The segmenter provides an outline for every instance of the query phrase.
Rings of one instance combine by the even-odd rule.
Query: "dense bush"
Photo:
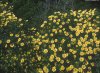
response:
[[[85,9],[90,9],[95,7],[99,8],[100,7],[99,4],[100,6],[99,2],[96,2],[92,1],[94,2],[82,0],[1,0],[4,2],[9,2],[9,5],[13,5],[14,9],[13,7],[13,10],[12,10],[17,17],[21,17],[21,18],[29,20],[29,23],[33,25],[34,25],[37,29],[39,25],[40,27],[39,23],[40,25],[43,21],[43,20],[47,18],[47,16],[52,14],[53,12],[58,11],[63,11],[61,12],[68,11],[70,9],[76,10],[77,9],[82,9],[80,10]]]
[[[7,73],[92,73],[94,68],[97,66],[97,65],[94,60],[95,56],[99,54],[100,52],[100,39],[99,35],[100,33],[100,29],[98,26],[100,23],[99,19],[100,17],[100,16],[96,15],[96,9],[92,10],[93,9],[87,10],[79,10],[75,11],[71,10],[67,12],[54,12],[54,14],[49,16],[48,16],[47,20],[46,20],[41,24],[40,29],[36,30],[32,25],[27,23],[27,20],[22,20],[22,19],[15,16],[13,12],[11,12],[12,7],[10,6],[9,8],[8,3],[4,4],[3,5],[1,1],[0,3],[0,51],[0,69],[5,71]]]
[[[35,48],[33,49],[37,51],[37,56],[41,57],[41,60],[39,57],[38,61],[40,61],[38,65],[39,65],[39,68],[36,70],[40,73],[54,73],[52,72],[59,73],[92,73],[92,70],[96,65],[93,60],[94,59],[96,54],[98,54],[99,51],[100,53],[100,46],[99,48],[100,40],[100,39],[98,35],[100,34],[100,28],[95,25],[100,23],[100,22],[96,20],[98,20],[99,16],[95,16],[95,9],[93,10],[87,10],[81,11],[83,10],[74,11],[72,10],[67,13],[54,12],[54,14],[48,17],[48,20],[44,22],[41,26],[39,33],[37,33],[37,38],[34,43],[36,43],[37,44],[39,48],[37,49]]]
[[[14,7],[12,11],[13,11],[16,16],[21,18],[29,20],[29,23],[33,25],[37,28],[41,25],[38,24],[42,24],[40,23],[44,21],[43,20],[47,18],[47,16],[52,14],[54,11],[59,11],[57,10],[64,11],[65,11],[69,9],[70,8],[71,8],[71,2],[68,0],[3,0],[1,1],[6,2],[8,1],[9,3],[9,5],[13,5],[13,7]],[[70,4],[68,3],[68,6],[67,3],[66,5],[67,1],[70,2]]]
[[[16,72],[17,73],[21,72],[23,73],[24,71],[24,66],[27,65],[25,66],[31,65],[30,63],[32,62],[29,60],[33,58],[31,57],[30,59],[29,55],[30,55],[29,51],[33,50],[31,49],[30,49],[32,44],[30,44],[31,37],[33,37],[35,32],[34,33],[35,29],[35,28],[28,25],[27,26],[27,21],[22,20],[21,18],[17,18],[13,13],[14,12],[11,12],[12,7],[10,7],[12,6],[8,7],[8,3],[4,4],[3,5],[1,1],[0,4],[0,69],[4,70],[5,72],[10,73]],[[24,57],[26,59],[26,63],[23,65],[22,66],[23,60]]]

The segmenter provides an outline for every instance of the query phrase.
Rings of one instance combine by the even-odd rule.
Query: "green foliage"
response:
[[[0,2],[0,69],[5,71],[7,73],[35,73],[39,72],[42,73],[43,71],[52,73],[54,71],[61,72],[59,73],[64,73],[66,72],[66,68],[70,66],[72,67],[72,65],[78,69],[82,65],[87,61],[90,64],[94,62],[96,63],[96,67],[87,66],[85,67],[91,67],[93,72],[94,73],[99,73],[100,71],[100,55],[96,53],[95,51],[96,55],[92,54],[93,59],[88,61],[85,56],[82,56],[85,60],[82,64],[79,60],[80,57],[79,54],[82,50],[79,50],[82,46],[78,43],[79,39],[83,39],[85,35],[90,37],[88,38],[86,42],[88,42],[93,39],[95,41],[91,48],[95,47],[93,46],[98,47],[98,39],[100,42],[100,34],[98,31],[100,28],[100,19],[98,15],[100,15],[99,10],[99,8],[94,16],[94,12],[92,13],[91,14],[92,10],[88,11],[90,8],[91,4],[88,4],[91,2],[84,2],[80,1],[77,5],[78,0],[77,1],[71,0],[3,0],[3,2]],[[84,31],[92,31],[88,34],[87,34],[82,31],[78,29],[78,25],[75,24],[79,23],[80,24],[84,22],[85,23],[86,21],[91,23],[92,24],[87,25],[86,29]],[[91,33],[95,31],[96,32],[97,32],[95,38],[91,37]],[[81,15],[82,11],[83,12],[83,16],[80,18],[75,15],[79,15],[81,16]],[[85,24],[81,26],[79,24],[79,29],[86,26],[85,25]],[[50,62],[54,56],[55,57],[54,61]],[[70,9],[77,10],[77,11],[70,11]],[[78,50],[73,50],[76,46]],[[77,59],[74,59],[76,55],[77,55]],[[73,54],[73,53],[78,52],[78,54]],[[10,2],[5,4],[2,4],[6,2]],[[49,14],[50,15],[49,18],[47,18]],[[62,11],[60,12],[55,12],[56,11]],[[83,10],[87,8],[88,8],[87,10]],[[76,43],[79,46],[77,47]],[[91,45],[90,43],[88,47],[90,46]],[[84,13],[85,11],[86,13],[85,15]],[[88,18],[88,14],[89,12],[89,16]],[[87,53],[86,56],[88,56]],[[68,55],[68,57],[65,56]],[[79,10],[79,14],[78,13],[78,12]],[[76,32],[77,29],[78,31]],[[78,36],[75,35],[80,35]],[[72,58],[69,57],[71,56]]]
[[[26,20],[29,20],[29,23],[34,25],[34,27],[35,25],[37,29],[39,27],[37,26],[41,26],[39,25],[42,21],[43,23],[43,20],[47,18],[48,15],[50,15],[55,11],[65,11],[71,7],[69,7],[67,6],[65,1],[61,0],[9,0],[7,1],[11,3],[10,4],[14,6],[13,11],[17,17],[20,17]]]
[[[95,8],[95,7],[99,8],[100,6],[99,6],[100,4],[97,2],[93,2],[81,0],[2,0],[2,1],[11,3],[9,4],[14,6],[14,7],[13,11],[16,16],[19,17],[20,17],[26,20],[29,20],[29,23],[36,27],[37,29],[39,25],[40,27],[39,23],[40,25],[42,21],[43,23],[43,20],[47,18],[47,16],[52,14],[52,13],[56,11],[60,11],[64,12],[69,10],[72,9],[76,10],[77,9],[81,9],[83,10],[88,8],[89,9]]]
[[[31,54],[28,52],[32,50],[31,49],[29,49],[33,47],[31,43],[30,45],[30,41],[33,39],[31,39],[31,35],[34,36],[35,32],[34,33],[35,29],[35,28],[28,25],[27,26],[27,21],[22,20],[21,18],[17,18],[13,13],[13,12],[10,11],[11,7],[8,7],[8,6],[7,2],[6,4],[2,4],[0,1],[0,7],[3,11],[0,12],[0,69],[5,71],[7,73],[11,73],[15,72],[18,73],[22,73],[26,71],[24,71],[24,67],[25,67],[32,64],[29,63],[32,63],[27,61],[29,60],[33,57],[30,58],[29,55]],[[26,63],[25,65],[21,65],[21,62],[23,62],[23,59],[26,59]],[[9,8],[5,9],[3,8],[7,7]],[[33,50],[31,53],[34,52]],[[26,70],[29,72],[31,71]],[[32,56],[32,53],[31,55]]]
[[[68,73],[66,72],[78,73],[78,71],[81,72],[81,71],[85,73],[92,72],[92,70],[95,71],[95,68],[90,66],[90,64],[93,64],[94,60],[95,59],[92,59],[97,54],[93,54],[93,49],[94,51],[96,47],[98,47],[99,52],[100,51],[99,47],[99,43],[98,44],[98,46],[95,46],[95,42],[94,44],[89,40],[95,40],[94,33],[96,34],[96,39],[97,37],[98,41],[100,40],[98,35],[99,33],[99,27],[96,26],[96,24],[100,24],[99,20],[98,22],[99,16],[95,16],[95,10],[82,10],[74,11],[72,10],[67,13],[55,12],[54,13],[54,14],[48,17],[47,21],[44,21],[39,32],[38,34],[37,32],[37,41],[36,39],[34,43],[39,44],[37,45],[41,47],[38,49],[37,50],[37,55],[41,56],[42,59],[40,60],[39,65],[38,71],[41,73],[41,72],[54,73],[52,72],[56,73],[60,72],[61,73]],[[89,48],[91,47],[91,52],[90,52]],[[93,31],[97,29],[97,32]],[[86,65],[87,61],[88,63],[88,65]],[[85,65],[85,70],[83,67]],[[87,44],[86,46],[86,42],[88,42]],[[88,43],[91,42],[90,44]],[[88,51],[85,50],[87,50],[88,48]],[[90,59],[91,56],[91,60]],[[42,67],[41,65],[42,63]]]

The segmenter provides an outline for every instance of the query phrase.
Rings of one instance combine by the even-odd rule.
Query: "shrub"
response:
[[[100,46],[100,40],[99,36],[100,32],[99,33],[100,29],[97,25],[100,24],[100,20],[99,22],[98,20],[100,17],[96,15],[95,14],[96,10],[80,10],[76,11],[70,10],[69,12],[65,13],[58,12],[54,12],[54,14],[49,16],[47,20],[43,22],[43,23],[40,27],[40,29],[37,33],[36,30],[33,26],[28,24],[26,20],[22,20],[21,18],[17,18],[14,14],[15,13],[11,12],[12,7],[9,7],[6,2],[6,4],[2,4],[2,2],[0,2],[0,48],[1,52],[0,50],[0,69],[4,70],[7,73],[54,73],[67,73],[65,72],[72,73],[92,73],[92,70],[96,65],[94,61],[95,55],[97,55],[100,51],[99,44]]]
[[[0,69],[3,70],[8,73],[14,73],[14,72],[18,73],[25,72],[25,69],[27,69],[27,66],[31,66],[32,61],[29,61],[33,58],[31,57],[33,53],[32,52],[34,52],[31,48],[32,44],[29,44],[31,39],[31,34],[33,38],[35,28],[33,27],[29,27],[29,25],[27,25],[27,21],[22,20],[21,18],[17,18],[14,14],[15,13],[11,12],[12,7],[10,6],[9,8],[8,3],[4,4],[1,1],[0,3]],[[30,52],[31,51],[31,54]]]
[[[37,45],[38,48],[34,48],[35,51],[36,49],[36,53],[37,57],[36,61],[39,62],[37,70],[40,73],[67,73],[65,72],[72,73],[92,73],[92,70],[96,65],[93,59],[94,59],[96,54],[98,54],[99,51],[100,53],[99,43],[100,45],[100,39],[98,35],[100,34],[100,28],[95,25],[100,23],[98,20],[99,16],[97,16],[95,15],[96,9],[92,10],[91,9],[89,10],[81,10],[75,11],[71,10],[67,13],[56,12],[55,11],[53,15],[49,16],[47,20],[42,23],[40,31],[36,34],[37,39],[33,42]]]

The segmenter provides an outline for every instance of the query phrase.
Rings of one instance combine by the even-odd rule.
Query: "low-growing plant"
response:
[[[98,24],[100,24],[99,17],[100,19],[100,16],[96,15],[96,9],[92,10],[93,9],[87,10],[80,10],[76,11],[70,10],[69,12],[63,13],[59,12],[54,12],[54,14],[49,16],[48,15],[48,19],[44,21],[38,30],[38,32],[36,32],[36,30],[33,26],[28,24],[26,20],[25,21],[20,18],[17,18],[11,10],[13,8],[6,5],[9,3],[3,4],[0,1],[0,69],[5,71],[7,73],[92,73],[93,68],[97,67],[96,66],[96,64],[94,60],[95,56],[96,55],[100,53],[100,36],[99,38],[100,31],[100,27],[98,27]]]
[[[33,43],[35,43],[36,44],[38,48],[34,48],[35,51],[36,49],[37,60],[35,61],[39,62],[37,70],[37,72],[42,73],[92,73],[92,69],[95,68],[96,65],[94,61],[95,55],[99,53],[97,52],[100,52],[100,39],[98,35],[100,34],[100,28],[96,26],[99,24],[100,24],[100,21],[98,21],[99,16],[97,16],[95,15],[96,9],[92,10],[91,9],[89,10],[80,10],[76,11],[70,10],[68,13],[54,12],[54,14],[49,16],[47,20],[42,23],[40,31],[36,34],[37,38]]]
[[[0,70],[5,71],[5,73],[22,73],[26,72],[26,69],[29,73],[31,71],[27,69],[29,68],[30,65],[32,68],[32,61],[29,60],[31,60],[33,56],[32,55],[34,51],[34,50],[31,49],[31,45],[33,47],[31,43],[31,37],[33,37],[35,32],[34,33],[35,29],[34,27],[29,27],[29,25],[27,25],[27,21],[22,20],[21,18],[17,18],[14,14],[15,13],[11,12],[12,6],[10,6],[9,8],[8,3],[4,4],[1,2],[0,3]],[[28,65],[28,68],[27,67]]]

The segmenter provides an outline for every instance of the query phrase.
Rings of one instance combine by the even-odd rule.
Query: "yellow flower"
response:
[[[81,46],[82,45],[81,41],[78,41],[78,45]]]
[[[12,17],[10,16],[7,17],[10,19],[12,19]]]
[[[93,50],[89,50],[89,53],[92,54],[93,54]]]
[[[44,65],[43,69],[45,73],[48,73],[49,71],[49,70],[46,65],[45,67]]]
[[[64,43],[65,41],[65,39],[63,39],[62,38],[61,43]]]
[[[81,48],[82,51],[86,49],[85,48]]]
[[[44,24],[48,22],[46,21],[43,22]]]
[[[71,15],[76,16],[76,11],[73,11],[73,14]]]
[[[56,57],[57,62],[59,62],[61,60],[60,57]]]
[[[53,20],[54,23],[56,23],[56,20]]]
[[[97,54],[97,49],[94,48],[93,50],[94,54]]]
[[[42,38],[45,38],[45,36],[42,36]]]
[[[91,66],[94,66],[94,63],[92,61]]]
[[[68,63],[70,63],[70,61],[68,60],[65,61]]]
[[[55,46],[55,44],[52,44],[53,49]]]
[[[65,69],[66,68],[62,65],[60,68],[61,71]]]
[[[67,36],[70,34],[67,32],[63,33]]]
[[[88,35],[86,33],[85,38],[88,38]]]
[[[99,40],[94,42],[97,44],[100,44],[100,41]]]
[[[10,35],[11,36],[13,36],[12,32]]]
[[[61,29],[66,32],[65,29],[66,28]]]
[[[45,49],[43,51],[45,54],[49,52],[47,51],[49,50]]]
[[[70,65],[70,68],[73,69],[75,67],[72,65]]]
[[[75,66],[71,65],[65,69],[68,71],[71,71],[74,67]]]
[[[62,28],[62,25],[60,25],[59,28]]]
[[[90,39],[90,42],[93,42],[93,39]]]
[[[84,48],[84,49],[87,53],[89,50],[88,48]]]
[[[84,65],[82,65],[82,69],[86,69],[86,66]]]
[[[46,32],[45,37],[49,35],[47,34]]]
[[[74,36],[71,34],[68,36],[71,38]]]
[[[91,70],[91,67],[89,65],[88,69]]]
[[[70,22],[70,19],[66,20],[69,22]]]
[[[52,62],[54,61],[54,55],[50,55],[49,61]]]
[[[64,15],[65,19],[67,15],[67,14],[66,12]]]
[[[69,52],[73,52],[73,50],[71,49],[69,49]]]
[[[63,56],[61,57],[66,58],[68,55],[68,53],[66,53],[61,55]]]
[[[2,40],[0,40],[0,45],[2,42]]]
[[[55,60],[53,58],[49,58],[49,61],[52,62]]]
[[[78,71],[73,71],[73,73],[78,73]]]
[[[58,39],[53,40],[56,42],[58,42]]]
[[[10,39],[9,39],[5,42],[10,43]]]
[[[15,34],[15,37],[19,37],[19,34]]]
[[[88,59],[91,60],[92,58],[92,56],[88,56]]]
[[[80,56],[84,56],[86,54],[84,52],[80,52]]]
[[[56,66],[52,67],[52,71],[55,72],[56,71],[56,67],[54,67]]]
[[[78,19],[74,19],[74,21],[78,21]]]
[[[22,19],[20,18],[17,20],[22,21]]]
[[[18,42],[22,41],[21,40],[21,38],[18,38]]]
[[[59,47],[58,50],[61,51],[62,51],[62,47]]]
[[[53,33],[51,33],[50,36],[53,36]]]
[[[81,57],[78,59],[82,62],[85,60],[83,59],[85,58]]]
[[[40,73],[44,73],[42,69],[40,68],[36,70]]]
[[[76,51],[72,51],[72,54],[76,54],[78,52]]]
[[[56,54],[57,50],[55,47],[53,50]]]
[[[25,59],[23,57],[20,62],[23,63],[24,63]]]
[[[96,16],[96,18],[100,18],[99,16]]]
[[[64,60],[61,60],[60,63],[63,64],[64,62]]]
[[[59,22],[56,22],[57,25],[59,25]]]
[[[7,45],[6,43],[5,47],[9,46]]]
[[[82,73],[83,71],[83,69],[81,68],[77,69],[80,70],[78,71]]]
[[[75,60],[77,56],[75,55],[73,55],[73,56]]]
[[[42,60],[41,59],[41,56],[37,56],[38,61]]]
[[[14,47],[14,44],[10,44],[10,47]]]
[[[82,11],[80,10],[78,10],[78,13]]]
[[[43,24],[42,23],[41,28],[44,27],[45,24]]]
[[[71,40],[72,42],[76,42],[76,38],[72,38]]]
[[[51,43],[54,43],[54,40],[51,40]]]
[[[62,33],[62,30],[59,30],[59,33]]]
[[[21,44],[20,42],[20,46],[24,46],[24,45],[23,41]]]
[[[76,68],[74,68],[73,71],[73,73],[78,73],[79,70]]]
[[[58,16],[54,16],[55,19],[59,17]]]
[[[71,47],[71,44],[67,44],[68,47]]]
[[[60,22],[60,19],[56,20],[59,22]]]
[[[66,24],[64,23],[66,22],[62,22],[62,25]]]
[[[45,43],[48,43],[49,42],[48,38],[46,41],[45,39]]]
[[[49,19],[53,17],[52,16],[48,16]]]

